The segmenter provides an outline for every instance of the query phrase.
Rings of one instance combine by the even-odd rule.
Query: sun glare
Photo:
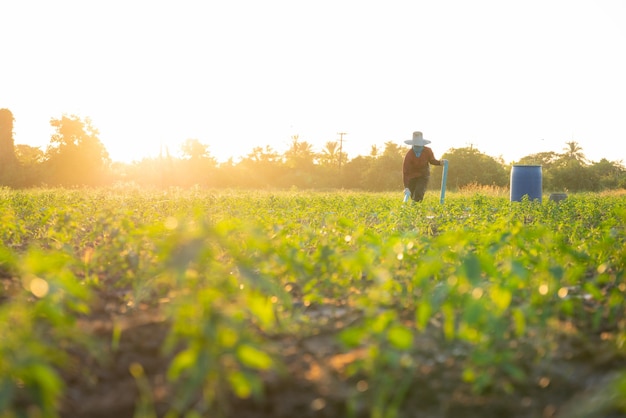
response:
[[[125,4],[123,13],[105,3],[57,1],[43,3],[35,16],[26,2],[9,2],[0,35],[9,40],[2,53],[12,64],[2,68],[0,107],[11,109],[15,118],[15,143],[46,148],[50,139],[49,120],[67,114],[91,119],[112,159],[121,163],[156,157],[165,152],[178,156],[182,142],[193,138],[209,146],[209,153],[219,161],[246,156],[253,148],[270,146],[280,154],[288,148],[291,135],[297,134],[319,152],[328,141],[337,141],[337,132],[349,132],[344,148],[350,158],[368,154],[372,146],[382,147],[390,140],[400,145],[416,130],[422,130],[437,154],[470,145],[487,154],[510,162],[534,152],[560,151],[566,141],[577,141],[591,159],[625,159],[624,149],[614,150],[623,134],[626,58],[613,52],[625,49],[626,35],[622,23],[626,10],[620,2],[529,2],[515,6],[493,1],[492,14],[485,14],[480,7],[458,0],[451,8],[435,3],[372,5],[330,2],[310,7],[290,3],[280,15],[260,3],[248,2],[245,12],[233,2],[211,2],[207,5],[184,2],[173,7],[161,2]]]

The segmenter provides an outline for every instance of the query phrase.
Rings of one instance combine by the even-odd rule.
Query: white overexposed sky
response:
[[[339,140],[338,132],[346,132],[344,146],[349,158],[369,154],[371,147],[391,140],[403,146],[414,130],[422,130],[438,157],[448,149],[472,146],[487,154],[510,162],[535,152],[564,150],[567,141],[576,141],[590,160],[626,161],[626,1],[622,0],[260,0],[1,0],[0,108],[10,108],[15,118],[14,143],[46,147],[53,131],[48,122],[65,114],[91,118],[113,160],[126,162],[157,155],[163,143],[175,154],[184,140],[192,137],[209,146],[209,153],[221,161],[246,155],[255,147],[268,145],[281,154],[288,148],[294,134],[320,151],[327,142]]]

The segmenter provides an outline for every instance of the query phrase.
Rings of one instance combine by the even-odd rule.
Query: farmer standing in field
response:
[[[413,138],[404,142],[413,147],[406,153],[403,164],[403,181],[405,189],[405,195],[410,194],[411,199],[416,202],[422,202],[430,177],[430,165],[434,165],[441,166],[444,160],[439,160],[435,159],[432,149],[426,146],[432,142],[423,138],[422,132],[413,132]]]

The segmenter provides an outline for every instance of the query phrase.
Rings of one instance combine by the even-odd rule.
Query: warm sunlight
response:
[[[415,130],[423,131],[437,153],[470,145],[485,153],[511,161],[540,151],[561,151],[567,141],[577,141],[590,159],[626,160],[626,127],[622,121],[626,110],[626,55],[615,52],[626,49],[626,2],[606,0],[505,3],[493,0],[467,1],[371,3],[322,1],[307,5],[284,1],[211,3],[111,2],[96,4],[64,0],[40,3],[36,15],[27,3],[13,2],[3,7],[11,18],[0,27],[0,37],[13,40],[2,48],[10,65],[0,69],[0,108],[9,108],[15,116],[15,142],[45,148],[50,140],[49,120],[68,113],[90,118],[113,160],[126,162],[157,155],[164,146],[177,155],[180,144],[191,137],[209,145],[209,152],[221,161],[246,155],[255,147],[269,146],[282,153],[296,134],[320,151],[326,142],[338,140],[337,132],[346,132],[344,150],[350,157],[368,154],[373,144],[382,147],[387,140],[400,144]]]

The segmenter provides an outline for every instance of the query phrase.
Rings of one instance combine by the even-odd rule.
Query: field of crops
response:
[[[482,193],[449,193],[443,205],[431,192],[421,204],[404,204],[400,193],[169,190],[110,189],[104,190],[0,190],[0,417],[261,417],[435,417],[626,417],[626,197],[618,195],[571,195],[563,202],[509,202],[508,197]]]

